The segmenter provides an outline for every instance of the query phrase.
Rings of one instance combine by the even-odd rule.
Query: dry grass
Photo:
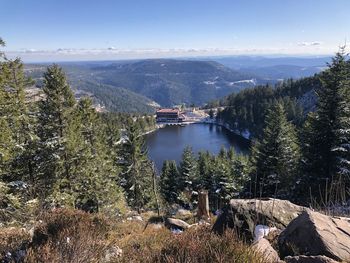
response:
[[[43,214],[41,219],[43,223],[38,225],[34,233],[33,241],[28,251],[26,262],[49,262],[56,263],[73,262],[77,263],[94,262],[100,262],[106,250],[114,244],[109,241],[108,235],[111,225],[107,219],[101,216],[97,215],[88,214],[81,211],[73,210],[62,210],[64,209]]]
[[[116,245],[123,250],[121,257],[114,258],[113,262],[143,262],[147,263],[154,262],[168,262],[199,263],[214,262],[261,263],[265,262],[262,257],[254,252],[231,232],[227,232],[222,237],[211,232],[210,226],[194,227],[180,234],[175,235],[165,228],[156,228],[151,224],[146,227],[146,222],[121,220],[117,221],[106,218],[100,215],[88,214],[80,211],[63,209],[44,214],[39,218],[43,221],[36,228],[33,240],[28,248],[25,262],[30,263],[51,262],[56,263],[104,262],[105,254],[108,249]],[[6,252],[20,247],[24,240],[28,240],[28,234],[15,229],[7,230],[3,229],[0,233],[0,251]],[[153,215],[144,215],[148,217]]]
[[[7,252],[11,252],[16,250],[18,249],[30,241],[30,237],[28,233],[28,232],[23,229],[19,228],[9,227],[7,228],[2,228],[0,231],[0,258],[4,256]]]
[[[156,262],[162,262],[173,263],[177,262],[186,263],[210,263],[214,262],[253,263],[262,263],[266,262],[261,255],[254,252],[244,243],[237,239],[236,235],[231,232],[226,232],[223,236],[219,236],[211,232],[210,226],[200,226],[202,227],[192,228],[180,234],[175,235],[166,229],[155,230],[150,228],[141,233],[135,233],[123,238],[119,244],[123,251],[123,256],[115,262],[143,262],[147,263]]]

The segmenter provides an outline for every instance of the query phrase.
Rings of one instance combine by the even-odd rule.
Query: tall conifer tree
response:
[[[276,193],[278,196],[283,197],[288,196],[289,190],[292,186],[294,182],[296,174],[296,170],[299,158],[299,149],[294,128],[286,119],[285,112],[281,104],[278,103],[269,109],[265,122],[265,126],[261,140],[257,143],[253,149],[253,161],[255,176],[253,176],[253,181],[256,177],[257,182],[255,182],[260,189],[258,193],[262,193],[265,196],[272,196]]]
[[[39,103],[39,135],[40,139],[39,176],[40,188],[42,192],[40,197],[45,198],[48,194],[52,193],[53,186],[56,193],[60,193],[62,189],[70,189],[70,181],[72,173],[71,168],[71,163],[73,160],[69,158],[69,154],[67,146],[68,140],[68,134],[72,134],[69,129],[77,128],[77,124],[72,121],[73,112],[75,103],[75,98],[68,84],[63,70],[58,65],[54,65],[47,68],[47,70],[44,74],[44,84],[43,91],[45,95],[45,99]],[[59,181],[63,184],[54,184]],[[75,126],[70,126],[75,124]]]
[[[121,183],[124,189],[129,205],[140,212],[141,208],[145,207],[153,201],[152,186],[152,173],[153,173],[151,164],[147,157],[147,150],[144,139],[139,129],[134,121],[131,121],[127,128],[125,144],[124,142],[121,149],[122,167],[122,179]]]
[[[340,185],[345,192],[347,190],[343,188],[350,187],[342,183],[343,180],[349,182],[349,166],[350,162],[349,149],[350,135],[349,131],[350,125],[349,116],[349,93],[350,87],[349,83],[350,75],[349,62],[346,61],[345,48],[343,46],[333,59],[327,70],[322,73],[320,78],[322,85],[317,91],[318,100],[315,114],[310,115],[307,122],[305,123],[302,135],[303,149],[302,167],[304,175],[302,179],[303,192],[306,192],[314,198],[319,199],[327,192],[335,196],[340,189],[336,190]]]

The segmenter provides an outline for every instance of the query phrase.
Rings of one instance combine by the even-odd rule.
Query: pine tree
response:
[[[350,72],[349,65],[346,61],[345,52],[345,48],[341,48],[334,58],[326,71],[322,73],[321,78],[322,87],[316,91],[318,99],[315,114],[310,116],[304,127],[302,135],[303,145],[303,159],[302,166],[304,175],[302,183],[305,193],[306,189],[314,198],[319,199],[326,191],[326,187],[331,185],[331,194],[336,195],[339,190],[335,190],[332,184],[336,184],[347,178],[349,174],[349,150],[348,146],[349,140],[349,86]]]
[[[20,59],[9,60],[4,53],[0,51],[0,198],[1,208],[0,215],[3,221],[14,220],[19,219],[21,213],[23,213],[24,201],[26,201],[27,187],[24,175],[28,173],[25,162],[21,162],[23,154],[27,151],[28,143],[30,139],[29,115],[25,103],[24,88],[32,82],[24,75],[23,64]],[[0,37],[0,46],[5,46],[4,42]]]
[[[160,185],[161,193],[164,199],[165,200],[169,203],[177,203],[179,194],[177,181],[179,176],[177,166],[175,161],[164,161],[160,180]]]
[[[179,198],[181,204],[185,206],[192,207],[192,205],[196,203],[197,197],[196,199],[200,185],[200,181],[198,176],[197,165],[197,161],[195,157],[191,147],[187,146],[184,150],[182,155],[182,159],[180,163],[180,174],[178,180],[178,184],[180,193]]]
[[[25,100],[25,95],[24,88],[33,83],[30,79],[26,77],[24,73],[23,64],[20,59],[9,60],[2,52],[3,61],[0,64],[0,139],[0,172],[6,181],[26,181],[28,176],[33,174],[28,165],[28,157],[31,144],[35,140],[34,127],[35,120],[29,114]]]
[[[179,189],[182,191],[193,192],[191,191],[195,188],[197,181],[197,169],[196,160],[193,152],[191,147],[187,146],[184,150],[182,156],[182,160],[180,164],[180,172],[179,185]]]
[[[199,152],[197,164],[198,165],[199,181],[199,187],[203,190],[208,190],[211,188],[212,184],[211,157],[210,153],[208,151],[204,152]]]
[[[230,148],[227,154],[228,159],[232,161],[235,160],[236,156],[236,153],[234,147],[230,147]]]
[[[277,103],[271,108],[270,108],[266,117],[265,126],[261,140],[254,146],[252,151],[254,168],[255,175],[252,176],[259,189],[259,193],[265,196],[272,196],[276,194],[281,197],[285,197],[289,194],[288,190],[293,184],[296,174],[297,165],[299,157],[299,148],[296,142],[297,140],[293,126],[289,123],[287,121],[283,107],[281,104]]]
[[[62,192],[62,189],[71,189],[70,182],[72,174],[71,165],[74,160],[70,159],[67,144],[69,141],[67,137],[68,134],[74,134],[74,132],[69,132],[69,129],[78,128],[78,124],[73,122],[72,118],[75,102],[73,94],[68,84],[63,70],[58,65],[54,65],[47,68],[47,70],[44,74],[44,84],[43,91],[45,95],[45,99],[39,103],[39,127],[38,132],[40,139],[40,154],[37,158],[39,163],[38,180],[41,192],[40,195],[41,199],[45,198],[54,191],[56,195]]]
[[[246,184],[249,180],[249,175],[250,171],[248,163],[248,159],[246,156],[240,155],[232,159],[231,158],[229,159],[231,163],[231,171],[234,185],[232,194],[231,195],[235,197],[242,193]]]
[[[215,193],[217,197],[219,203],[219,207],[221,207],[222,202],[225,202],[229,200],[233,197],[233,193],[235,190],[235,186],[231,172],[229,162],[227,158],[227,156],[226,151],[222,149],[219,154],[215,159],[215,170],[214,175],[216,183],[216,186]]]
[[[75,124],[79,124],[78,130],[73,129],[75,138],[69,139],[72,150],[78,149],[73,157],[75,161],[73,165],[74,169],[73,182],[73,191],[76,206],[86,210],[93,211],[109,208],[121,198],[121,191],[117,186],[117,172],[114,168],[113,163],[113,159],[109,158],[106,147],[106,143],[103,139],[103,134],[100,128],[102,124],[99,119],[96,111],[92,106],[92,100],[89,98],[82,98],[77,105],[76,111]]]
[[[336,127],[335,132],[336,138],[334,148],[333,146],[332,151],[336,156],[336,173],[337,179],[341,185],[342,181],[345,183],[345,187],[350,188],[350,62],[345,65],[344,74],[344,80],[340,82],[339,93],[340,100],[336,115],[337,115],[335,126]]]
[[[15,144],[14,153],[13,151],[14,157],[11,163],[11,173],[9,179],[13,181],[15,180],[26,181],[30,183],[29,187],[33,191],[35,167],[35,161],[34,159],[35,155],[37,138],[36,133],[36,119],[34,115],[29,113],[35,107],[30,105],[27,106],[25,99],[25,93],[24,88],[32,84],[31,80],[25,76],[23,63],[18,59],[6,61],[8,73],[9,74],[5,84],[7,89],[8,122],[11,130],[12,139]]]
[[[141,134],[135,123],[133,121],[127,126],[126,141],[122,146],[121,154],[122,162],[122,179],[121,183],[125,192],[127,201],[131,207],[136,208],[140,213],[140,210],[148,205],[153,201],[152,186],[152,175],[153,173],[151,165],[147,157],[147,150],[145,144],[144,138]]]

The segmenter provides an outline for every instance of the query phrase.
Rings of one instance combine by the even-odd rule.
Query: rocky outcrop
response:
[[[280,254],[283,256],[294,255],[309,255],[313,256],[322,255],[326,256],[335,260],[350,262],[350,219],[340,218],[336,218],[324,215],[317,212],[306,210],[300,216],[293,220],[281,234],[278,241]]]
[[[262,225],[273,226],[279,229],[284,229],[290,222],[301,214],[306,208],[294,204],[289,201],[269,198],[264,199],[233,199],[228,206],[224,208],[222,213],[218,218],[213,226],[213,230],[218,233],[223,233],[226,228],[233,228],[237,229],[239,233],[245,234],[247,238],[253,239],[254,227],[259,224]]]
[[[295,256],[293,257],[289,256],[284,259],[284,261],[287,263],[338,263],[338,262],[325,256]]]
[[[261,254],[264,258],[265,260],[272,263],[281,262],[278,254],[274,248],[273,248],[269,242],[269,241],[264,238],[259,239],[259,240],[252,244],[252,249],[257,252]]]
[[[184,221],[179,219],[171,218],[167,218],[165,222],[165,226],[169,228],[170,229],[175,229],[184,230],[190,227],[190,225]]]

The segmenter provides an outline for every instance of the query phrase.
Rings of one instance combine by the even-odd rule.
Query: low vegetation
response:
[[[50,262],[54,263],[69,262],[177,262],[235,262],[239,263],[252,262],[261,263],[265,262],[262,256],[251,250],[248,246],[238,239],[233,232],[226,232],[222,237],[210,232],[210,226],[197,227],[178,235],[172,233],[164,227],[156,228],[151,224],[146,226],[145,222],[130,221],[122,219],[110,219],[98,214],[89,214],[78,210],[59,209],[41,214],[31,238],[27,230],[20,228],[5,228],[0,231],[1,242],[0,247],[0,255],[5,256],[9,251],[14,254],[23,257],[24,262],[32,263],[37,262]]]

